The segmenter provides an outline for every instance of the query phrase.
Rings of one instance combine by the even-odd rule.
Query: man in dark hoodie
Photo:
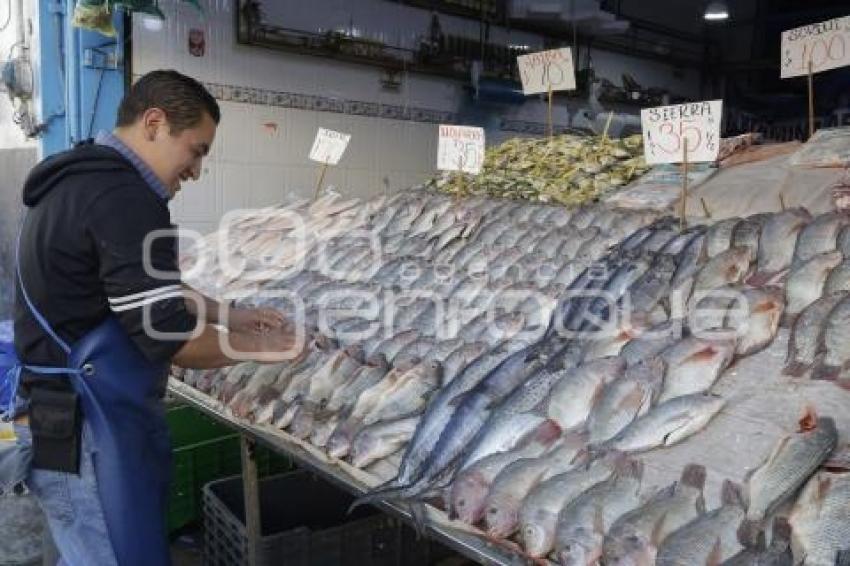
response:
[[[39,163],[25,183],[23,198],[28,210],[20,235],[18,294],[15,323],[15,344],[21,367],[15,420],[21,453],[31,458],[32,466],[17,466],[43,507],[63,561],[68,564],[163,564],[169,562],[164,523],[170,465],[170,449],[161,401],[170,363],[189,368],[215,368],[235,363],[228,351],[259,361],[278,361],[294,348],[295,334],[276,310],[227,308],[185,286],[180,279],[175,236],[161,236],[173,228],[167,204],[185,181],[199,178],[202,160],[210,150],[221,115],[216,101],[197,81],[173,71],[155,71],[140,78],[121,103],[114,133],[101,132],[96,139]],[[227,340],[212,324],[227,323]]]

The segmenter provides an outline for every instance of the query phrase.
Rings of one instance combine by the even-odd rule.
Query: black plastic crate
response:
[[[411,529],[369,507],[360,507],[349,516],[346,511],[354,498],[301,470],[267,478],[260,481],[260,506],[262,533],[258,555],[259,564],[313,565],[334,566],[354,565],[359,566],[428,565],[435,554],[427,540],[417,540]],[[204,489],[205,563],[214,566],[246,565],[248,552],[242,480],[239,476],[208,483]]]

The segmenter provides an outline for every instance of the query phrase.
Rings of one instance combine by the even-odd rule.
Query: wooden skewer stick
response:
[[[318,198],[326,172],[328,167],[328,163],[326,161],[322,166],[317,184],[314,192],[314,196],[313,201],[315,202]]]
[[[808,106],[809,128],[809,139],[814,135],[814,112],[813,89],[813,83],[812,60],[810,59],[808,63]]]
[[[688,186],[688,142],[687,138],[684,138],[683,143],[684,143],[683,150],[683,181],[681,197],[681,207],[680,226],[680,230],[683,231],[687,228],[686,213],[687,194]]]
[[[602,136],[603,140],[607,140],[609,128],[612,121],[613,116],[614,112],[610,111],[604,129],[603,134]]]
[[[553,120],[552,115],[553,93],[551,83],[548,88],[548,133],[550,140],[553,136]]]
[[[782,192],[780,192],[778,196],[779,196],[780,205],[782,211],[785,211],[787,207],[785,201],[784,196]]]

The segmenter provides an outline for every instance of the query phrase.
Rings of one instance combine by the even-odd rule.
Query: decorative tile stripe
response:
[[[217,100],[324,112],[428,123],[458,123],[459,113],[433,109],[327,97],[297,93],[276,91],[239,86],[210,83],[202,83]],[[547,124],[527,121],[502,119],[500,126],[500,130],[528,134],[545,135]],[[568,131],[567,126],[555,125],[555,133],[561,133]]]

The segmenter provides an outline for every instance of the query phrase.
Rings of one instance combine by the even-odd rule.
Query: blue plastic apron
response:
[[[114,316],[108,318],[71,347],[59,337],[31,301],[25,289],[18,262],[17,275],[22,294],[31,312],[42,328],[68,356],[68,368],[25,366],[21,367],[37,374],[67,376],[81,399],[82,412],[92,431],[95,454],[94,466],[99,496],[112,546],[119,565],[170,565],[165,523],[171,466],[171,444],[162,400],[167,382],[167,364],[154,364],[147,360]]]

